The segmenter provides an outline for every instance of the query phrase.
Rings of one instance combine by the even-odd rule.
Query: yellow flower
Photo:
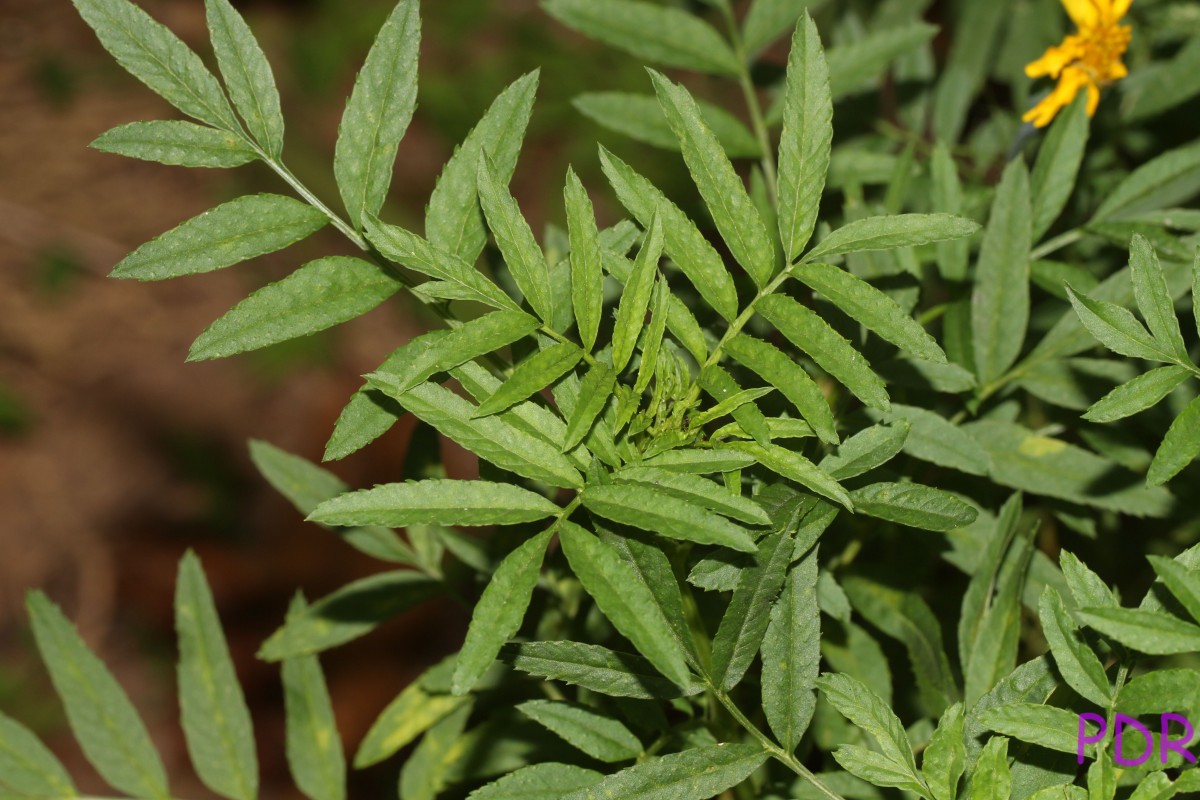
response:
[[[1131,27],[1118,24],[1127,12],[1133,0],[1060,0],[1078,29],[1076,34],[1067,36],[1061,45],[1050,47],[1041,58],[1026,66],[1026,74],[1032,78],[1047,76],[1059,81],[1054,90],[1024,116],[1024,120],[1040,128],[1049,124],[1060,110],[1070,104],[1082,89],[1087,90],[1087,113],[1093,116],[1099,103],[1101,88],[1127,75],[1127,70],[1121,60],[1131,39]]]

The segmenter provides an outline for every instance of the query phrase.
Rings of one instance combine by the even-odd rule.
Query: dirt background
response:
[[[131,694],[162,753],[177,797],[209,797],[189,768],[175,701],[172,602],[176,563],[187,547],[197,550],[209,575],[257,727],[264,797],[295,797],[282,755],[283,711],[277,668],[254,659],[258,646],[280,622],[297,587],[313,598],[382,568],[302,519],[258,477],[247,457],[246,440],[257,437],[317,461],[338,413],[361,379],[395,347],[424,328],[414,305],[401,298],[334,332],[228,361],[185,364],[188,345],[205,326],[254,289],[318,255],[350,251],[330,230],[281,254],[212,274],[157,284],[107,279],[110,268],[138,244],[221,201],[252,191],[286,191],[265,169],[252,165],[233,171],[190,170],[128,160],[87,149],[88,142],[110,127],[134,120],[176,118],[178,113],[116,67],[65,0],[0,0],[0,709],[38,731],[64,761],[85,793],[107,791],[74,744],[33,646],[22,605],[27,590],[40,587],[62,606]],[[588,47],[541,15],[534,0],[426,2],[420,108],[403,144],[386,218],[416,226],[439,168],[497,92],[529,69],[544,67],[538,108],[513,188],[536,227],[548,218],[538,200],[556,197],[569,161],[597,188],[596,130],[573,112],[568,99],[584,88],[643,88],[644,74],[602,48]],[[325,198],[336,198],[330,167],[337,122],[356,69],[391,4],[385,0],[239,3],[276,67],[289,127],[285,158],[296,173]],[[458,646],[466,621],[461,611],[434,602],[323,658],[338,719],[351,754],[377,713],[415,674]],[[334,467],[353,486],[396,480],[410,429],[402,424],[370,448]],[[141,0],[141,5],[209,59],[201,0]],[[352,774],[351,797],[394,791],[394,764]],[[673,168],[618,144],[617,150],[669,184]],[[581,134],[568,140],[553,133],[566,123]]]

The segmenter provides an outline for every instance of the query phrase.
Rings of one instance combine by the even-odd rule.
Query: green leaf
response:
[[[914,483],[885,483],[872,484],[852,491],[850,495],[856,511],[871,516],[909,526],[934,531],[948,531],[971,524],[978,517],[975,509],[948,492]]]
[[[32,591],[27,597],[26,603],[37,647],[46,666],[55,689],[63,704],[72,730],[88,760],[106,782],[116,789],[133,797],[165,800],[171,796],[162,762],[137,711],[105,665],[88,648],[58,607],[40,591]]]
[[[648,387],[657,370],[663,339],[670,314],[669,308],[673,297],[666,279],[659,275],[656,279],[649,307],[650,320],[639,337],[637,348],[641,353],[640,361],[634,387],[634,394],[639,395]]]
[[[545,700],[530,700],[516,706],[517,709],[591,757],[607,763],[612,763],[635,759],[643,750],[641,742],[623,723],[581,705]]]
[[[766,512],[754,501],[733,493],[723,486],[703,478],[662,468],[638,465],[625,467],[613,474],[613,480],[619,483],[631,483],[646,486],[751,525],[770,525],[770,519]]]
[[[737,399],[742,390],[740,384],[723,368],[714,364],[702,369],[699,379],[699,386],[719,404]],[[770,431],[765,417],[754,403],[743,403],[733,410],[734,418],[741,428],[757,442],[765,445],[769,443]]]
[[[642,226],[648,227],[656,215],[660,217],[663,225],[664,249],[667,256],[676,263],[709,305],[726,320],[733,320],[738,314],[738,300],[735,286],[721,256],[687,216],[651,183],[602,147],[600,153],[602,169],[622,204]]]
[[[289,766],[298,788],[312,800],[344,800],[346,793],[345,756],[326,682],[318,658],[312,654],[285,659],[282,666],[282,677],[286,718],[286,753]],[[291,608],[296,613],[302,612],[306,604],[298,598]]]
[[[939,70],[932,117],[932,130],[935,138],[950,145],[956,145],[962,136],[970,110],[994,62],[992,57],[998,43],[1004,39],[1004,23],[1012,16],[1011,9],[1002,4],[970,3],[960,8],[960,17],[955,25],[946,62]]]
[[[1198,245],[1193,263],[1191,288],[1193,307],[1193,318],[1196,324],[1198,333],[1200,333],[1200,247]]]
[[[368,239],[385,257],[416,271],[453,285],[462,296],[495,308],[514,311],[519,310],[515,302],[469,263],[452,252],[441,248],[402,228],[381,223],[373,217],[367,217],[364,221],[365,232]]]
[[[432,692],[423,685],[424,681],[420,677],[407,686],[380,714],[363,739],[355,756],[354,765],[356,769],[363,769],[385,760],[415,740],[425,732],[447,716],[470,702],[470,698]]]
[[[490,579],[474,609],[464,645],[457,658],[452,685],[453,694],[460,696],[470,691],[496,658],[502,646],[519,631],[536,586],[545,552],[555,529],[551,528],[527,540],[505,557]]]
[[[590,351],[594,348],[603,309],[603,275],[600,239],[592,204],[582,183],[573,169],[569,169],[564,196],[570,240],[572,300],[578,331],[585,349]]]
[[[606,618],[665,676],[680,687],[687,687],[692,680],[686,664],[685,653],[672,636],[670,625],[648,588],[639,583],[630,566],[610,547],[588,532],[567,521],[560,528],[560,543],[571,567]]]
[[[207,20],[212,42],[220,69],[231,100],[245,122],[251,135],[269,155],[278,158],[282,152],[284,137],[284,121],[280,106],[280,99],[271,68],[264,53],[244,19],[227,0],[206,0]]]
[[[517,365],[510,377],[492,394],[480,404],[474,415],[478,417],[487,416],[501,412],[522,401],[549,385],[557,381],[574,368],[584,354],[579,347],[569,342],[556,344],[539,351]]]
[[[811,12],[826,4],[824,0],[753,0],[743,23],[743,39],[746,52],[753,57],[773,41],[796,27],[798,19],[807,8]]]
[[[111,129],[92,142],[90,147],[100,151],[164,164],[190,167],[229,168],[240,166],[259,158],[253,149],[236,134],[184,121],[147,121],[130,123]]]
[[[900,452],[909,430],[907,423],[902,421],[898,424],[891,426],[877,425],[863,430],[846,440],[837,448],[836,453],[831,453],[820,461],[819,467],[836,480],[843,480],[861,475],[887,462]]]
[[[142,280],[158,280],[213,271],[282,249],[307,237],[323,227],[328,221],[325,215],[302,202],[280,195],[261,194],[242,197],[223,204],[187,221],[138,248],[113,268],[112,277]]]
[[[820,652],[820,614],[816,594],[818,572],[817,557],[815,551],[789,572],[780,594],[771,609],[769,623],[760,649],[762,656],[762,703],[764,712],[772,730],[788,752],[794,751],[810,722],[815,709],[815,688],[819,670]]]
[[[964,713],[962,703],[955,703],[947,708],[940,718],[936,729],[924,753],[921,766],[922,774],[934,800],[955,800],[958,794],[957,787],[966,765],[966,754],[963,742]]]
[[[1013,781],[1007,753],[1008,739],[1003,737],[991,737],[984,747],[971,778],[967,800],[1010,800]]]
[[[1166,516],[1174,502],[1167,490],[1127,484],[1109,460],[1062,440],[1037,434],[1019,425],[987,419],[963,427],[988,453],[992,463],[991,478],[999,484],[1035,494],[1138,516]]]
[[[476,790],[468,796],[468,800],[559,800],[564,794],[594,785],[603,777],[600,773],[572,765],[556,763],[541,763],[523,767],[482,788]]]
[[[1138,609],[1114,608],[1089,608],[1078,612],[1078,618],[1090,627],[1111,638],[1135,650],[1152,655],[1167,655],[1200,651],[1200,626],[1182,620],[1163,612]]]
[[[784,335],[795,346],[810,355],[819,366],[839,380],[857,397],[869,406],[884,411],[888,410],[890,401],[883,381],[871,369],[865,358],[843,337],[832,328],[814,312],[791,298],[783,295],[770,295],[758,301],[756,308],[761,315]]]
[[[553,318],[553,301],[549,270],[545,257],[519,207],[506,185],[500,182],[495,169],[485,153],[479,162],[478,187],[479,196],[489,228],[516,284],[540,318],[549,323]]]
[[[1160,556],[1149,555],[1148,559],[1159,578],[1194,620],[1200,621],[1200,575],[1177,561]]]
[[[888,216],[870,217],[853,221],[830,233],[805,255],[803,262],[815,262],[838,255],[857,252],[887,250],[917,246],[967,237],[979,230],[979,225],[972,220],[948,214],[901,214]]]
[[[680,152],[680,145],[655,98],[647,95],[621,92],[595,92],[578,95],[572,101],[576,109],[598,124],[635,140],[664,149]],[[719,141],[724,152],[731,158],[761,158],[761,146],[754,136],[739,119],[721,107],[697,100],[697,104],[704,121]]]
[[[639,656],[613,651],[600,646],[575,642],[531,642],[505,646],[501,652],[501,658],[511,663],[514,668],[546,679],[561,681],[609,696],[643,699],[669,699],[697,694],[703,690],[703,684],[689,676],[687,683],[679,686],[663,677],[650,661]]]
[[[397,528],[417,524],[476,526],[516,524],[533,521],[557,514],[560,508],[542,496],[515,485],[476,480],[424,480],[387,484],[344,494],[321,503],[309,516],[309,520],[331,525],[353,526],[376,525]]]
[[[1068,296],[1081,321],[1090,333],[1110,350],[1129,357],[1170,363],[1175,359],[1155,341],[1129,310],[1109,302],[1080,295],[1068,286]]]
[[[635,0],[608,0],[601,6],[590,0],[543,0],[542,7],[555,19],[589,37],[626,51],[642,59],[672,67],[737,76],[740,69],[739,61],[728,44],[711,26],[687,12]]]
[[[971,579],[962,600],[957,632],[959,661],[964,676],[970,672],[970,665],[973,660],[981,630],[987,621],[989,615],[996,606],[993,602],[993,592],[996,588],[1003,568],[1020,549],[1012,544],[1023,512],[1023,497],[1019,492],[1010,496],[1001,507],[994,523],[987,526],[985,545],[971,572]],[[1010,570],[1005,576],[1010,581],[1014,581],[1014,574]]]
[[[564,445],[564,449],[571,449],[585,439],[611,397],[618,377],[616,371],[601,363],[597,363],[590,368],[580,384],[579,401],[569,419]]]
[[[1113,422],[1143,411],[1155,405],[1169,394],[1189,377],[1189,371],[1182,367],[1173,365],[1153,369],[1114,389],[1090,407],[1082,418],[1099,423]]]
[[[938,413],[914,406],[893,404],[889,413],[883,415],[871,414],[890,423],[905,421],[909,427],[908,436],[904,439],[903,451],[914,458],[975,475],[986,475],[990,467],[990,459],[986,451],[964,430],[948,421]]]
[[[702,506],[643,484],[589,485],[582,494],[582,501],[585,508],[607,519],[672,538],[704,544],[713,544],[744,552],[754,552],[756,548],[750,535],[741,527],[707,510]]]
[[[1055,119],[1039,149],[1031,178],[1032,218],[1032,234],[1035,241],[1041,239],[1062,212],[1074,188],[1087,146],[1090,128],[1084,100],[1080,99],[1073,103]]]
[[[593,785],[562,796],[561,800],[657,800],[661,798],[675,800],[707,800],[743,782],[765,762],[767,755],[759,746],[750,744],[718,744],[687,749],[681,752],[651,759],[608,776]]]
[[[1060,567],[1076,607],[1117,607],[1118,603],[1112,592],[1104,581],[1077,557],[1065,549],[1060,552]]]
[[[1135,234],[1130,245],[1130,266],[1136,303],[1146,321],[1152,335],[1161,349],[1174,355],[1174,360],[1188,364],[1187,346],[1183,340],[1178,319],[1175,313],[1173,299],[1157,255],[1147,239],[1139,234]]]
[[[704,121],[695,100],[687,90],[659,73],[650,71],[659,102],[680,143],[684,160],[718,230],[735,258],[747,271],[760,288],[767,284],[776,270],[775,255],[767,227],[716,137]]]
[[[198,558],[189,550],[180,561],[175,597],[176,623],[180,653],[178,673],[181,721],[192,763],[204,784],[217,794],[238,800],[254,800],[258,791],[258,774],[254,735],[248,708],[234,669],[213,598]]]
[[[1141,212],[1171,207],[1191,198],[1200,188],[1200,145],[1192,144],[1165,153],[1143,164],[1131,173],[1127,178],[1106,194],[1105,199],[1093,216],[1092,221],[1129,218]]]
[[[663,251],[663,231],[660,219],[656,213],[648,227],[646,238],[643,242],[633,269],[621,295],[612,336],[612,363],[615,373],[621,373],[630,360],[639,336],[645,325],[645,319],[657,275],[658,263]]]
[[[418,57],[421,34],[418,0],[399,0],[378,34],[356,79],[355,85],[340,122],[334,160],[334,171],[338,187],[352,224],[361,229],[365,218],[378,214],[385,200],[391,181],[398,147],[406,132],[416,106]]]
[[[428,203],[425,216],[425,234],[430,243],[469,265],[475,262],[486,245],[487,232],[478,202],[478,174],[481,155],[486,152],[491,158],[497,181],[506,186],[513,175],[531,114],[539,79],[538,70],[523,76],[506,88],[496,99],[442,169]]]
[[[1043,632],[1059,672],[1071,687],[1083,697],[1103,708],[1108,707],[1112,699],[1112,692],[1102,663],[1081,635],[1079,628],[1070,615],[1061,597],[1053,587],[1047,587],[1042,596],[1039,607],[1039,614]]]
[[[319,600],[299,614],[293,616],[264,642],[257,655],[264,660],[273,661],[320,652],[337,646],[366,634],[382,623],[433,596],[441,589],[438,583],[418,573],[407,570],[398,570],[375,575],[352,582]]]
[[[1066,709],[1025,702],[1016,702],[986,709],[979,717],[982,724],[992,731],[1059,752],[1076,755],[1078,746],[1079,716],[1074,712]],[[1096,730],[1094,724],[1089,721],[1087,725],[1088,736],[1094,736]]]
[[[947,363],[946,355],[933,337],[888,295],[840,268],[821,263],[807,263],[794,270],[793,276],[819,293],[849,316],[887,341],[916,357],[943,364]]]
[[[981,385],[987,385],[1001,376],[1015,362],[1023,345],[1030,312],[1029,272],[1029,256],[1032,240],[1029,175],[1022,160],[1016,158],[1006,169],[997,192],[979,256],[976,280],[971,303],[974,362]]]
[[[755,373],[766,382],[780,391],[797,409],[821,440],[834,445],[839,441],[832,412],[828,402],[820,388],[800,365],[773,345],[742,332],[725,343],[725,353]]]
[[[932,205],[935,210],[956,215],[961,214],[964,205],[962,184],[959,178],[957,166],[949,149],[943,141],[939,141],[932,154],[930,168],[932,183]],[[952,281],[966,280],[969,254],[969,241],[964,238],[937,243],[937,264],[943,278]]]
[[[921,22],[913,22],[872,32],[860,39],[829,49],[828,60],[832,96],[837,99],[874,87],[878,84],[881,77],[886,78],[889,65],[898,59],[913,52],[930,41],[938,32],[937,26]]]
[[[400,391],[395,381],[389,376],[376,373],[368,376],[370,384],[391,396],[412,413],[458,444],[487,461],[525,477],[565,488],[582,487],[582,478],[568,459],[554,446],[515,427],[499,416],[472,419],[475,409],[471,403],[442,386],[427,382],[407,391]]]
[[[903,788],[928,797],[928,790],[916,767],[911,744],[900,721],[884,701],[859,681],[847,675],[838,673],[827,673],[818,678],[818,686],[832,706],[855,725],[873,737],[879,747],[879,753],[871,753],[860,747],[843,745],[835,751],[835,757],[842,766],[854,774],[878,784]],[[876,768],[890,774],[885,776],[878,773],[870,776],[861,769],[855,769],[873,761]]]
[[[220,358],[265,347],[321,331],[366,314],[401,289],[401,283],[377,266],[357,258],[334,256],[310,262],[283,279],[255,292],[208,327],[192,345],[187,359],[193,361]]]
[[[684,448],[671,450],[641,462],[642,466],[651,467],[691,474],[708,474],[731,471],[745,468],[755,463],[755,458],[750,454],[729,448],[714,447],[716,448],[690,449]]]
[[[741,681],[763,642],[770,620],[771,609],[784,584],[793,553],[790,527],[785,527],[761,539],[754,557],[754,563],[741,571],[738,583],[713,640],[711,676],[713,681],[727,691],[733,690]]]
[[[251,440],[250,445],[250,456],[256,467],[270,485],[283,495],[306,517],[321,503],[349,491],[347,485],[331,473],[301,457],[291,454],[263,441]],[[358,550],[377,559],[410,565],[418,564],[417,556],[394,532],[378,527],[339,529],[337,534]]]
[[[185,114],[217,127],[236,132],[240,126],[216,79],[197,55],[166,27],[152,19],[145,11],[127,0],[72,0],[82,18],[95,32],[102,45],[124,69]]]
[[[785,478],[794,481],[820,495],[828,498],[851,511],[855,508],[850,496],[839,483],[807,459],[798,453],[777,445],[769,444],[765,446],[749,442],[738,442],[729,445],[748,454],[759,463]]]
[[[790,264],[800,255],[812,236],[831,158],[832,128],[832,103],[829,82],[829,73],[817,28],[806,13],[795,29],[788,63],[783,110],[783,129],[779,149],[779,229],[783,247],[785,263]],[[746,23],[748,31],[755,14],[752,9]]]
[[[0,712],[0,774],[3,787],[17,793],[17,796],[77,797],[78,793],[69,775],[51,751],[29,730],[8,716]]]
[[[399,796],[407,800],[434,800],[448,784],[448,771],[456,746],[460,746],[473,703],[468,701],[440,720],[429,730],[405,762],[400,773]]]

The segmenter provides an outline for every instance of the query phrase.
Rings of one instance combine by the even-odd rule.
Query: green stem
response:
[[[1034,261],[1038,260],[1082,239],[1084,234],[1082,230],[1078,229],[1073,229],[1045,242],[1035,249],[1030,254],[1030,260]]]
[[[760,162],[771,203],[777,205],[778,189],[778,180],[769,130],[756,88],[752,79],[749,60],[739,26],[730,4],[722,0],[720,7],[728,28],[730,38],[739,66],[738,81],[744,97],[753,131],[762,153]]]

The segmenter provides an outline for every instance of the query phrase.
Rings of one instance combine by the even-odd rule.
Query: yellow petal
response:
[[[1080,29],[1093,27],[1100,21],[1100,10],[1097,5],[1107,0],[1062,0],[1062,4],[1071,18]]]
[[[1025,69],[1026,75],[1031,78],[1046,76],[1057,78],[1061,72],[1067,65],[1081,57],[1082,53],[1082,46],[1078,37],[1070,36],[1061,45],[1048,48],[1041,58],[1027,65]]]
[[[1111,0],[1111,15],[1110,19],[1114,22],[1123,18],[1131,6],[1132,0]]]
[[[1098,85],[1089,81],[1087,85],[1087,112],[1090,118],[1095,115],[1100,99],[1100,91]]]

